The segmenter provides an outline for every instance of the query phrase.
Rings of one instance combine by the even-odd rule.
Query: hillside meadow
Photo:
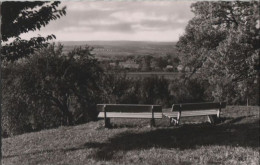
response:
[[[104,120],[97,121],[75,126],[63,127],[56,129],[44,130],[39,132],[29,133],[3,139],[3,164],[7,165],[12,164],[112,164],[194,164],[246,164],[259,165],[259,107],[229,106],[222,111],[221,123],[216,125],[211,125],[207,123],[206,117],[186,118],[180,126],[169,126],[169,121],[166,117],[161,120],[156,120],[157,127],[150,128],[148,120],[132,120],[112,119],[113,129],[107,129],[103,127]]]

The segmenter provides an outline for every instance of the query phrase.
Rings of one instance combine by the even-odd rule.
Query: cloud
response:
[[[106,11],[110,11],[115,9],[116,8],[112,6],[107,2],[94,2],[78,1],[69,1],[65,2],[62,2],[62,4],[67,6],[69,7],[68,10],[73,12],[74,11],[81,11],[85,12],[83,11],[93,10]]]
[[[129,12],[123,11],[119,11],[121,12],[116,12],[111,14],[110,16],[114,17],[116,19],[121,21],[122,22],[129,22],[136,23],[140,22],[144,20],[163,21],[167,21],[168,20],[167,16],[161,15],[162,16],[158,15],[157,15],[154,13],[148,15],[147,13],[138,11],[139,12],[133,12],[127,11]]]
[[[103,31],[87,33],[83,33],[80,31],[76,31],[68,32],[64,33],[63,31],[57,31],[55,34],[57,38],[56,42],[57,41],[78,41],[99,40],[109,41],[114,40],[119,40],[140,41],[177,41],[180,36],[180,35],[184,33],[184,29],[180,28],[180,29],[169,30],[161,31],[152,31],[146,30],[142,31],[138,31],[134,33],[125,33],[117,31]],[[46,36],[49,34],[47,33],[42,33],[42,36]],[[29,37],[28,34],[23,34],[23,37]]]
[[[66,27],[61,31],[66,32],[76,32],[74,31],[83,32],[88,32],[89,30],[89,32],[93,31],[93,28],[88,27],[84,27],[70,26],[71,27]]]
[[[79,23],[77,24],[86,26],[95,25],[105,26],[108,25],[114,25],[120,23],[120,22],[116,20],[112,20],[104,19],[103,20],[99,19],[100,20],[96,19],[96,20],[95,19],[91,20],[83,20],[79,21]]]
[[[135,40],[152,40],[150,39],[159,40],[163,39],[168,40],[178,40],[179,35],[183,33],[188,21],[193,17],[193,13],[190,12],[190,6],[191,2],[173,1],[95,1],[71,1],[69,2],[62,2],[61,5],[67,6],[67,15],[56,21],[51,21],[50,24],[38,31],[32,33],[24,34],[23,37],[29,37],[36,34],[55,34],[59,40],[83,40],[102,40],[106,38],[114,39]]]

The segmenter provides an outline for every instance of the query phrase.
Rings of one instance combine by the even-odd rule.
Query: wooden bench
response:
[[[104,118],[105,123],[105,127],[109,128],[110,126],[111,128],[110,122],[110,118],[122,118],[147,119],[151,119],[150,125],[153,126],[155,126],[155,120],[153,119],[161,119],[162,117],[162,107],[159,105],[148,105],[130,104],[98,104],[97,107],[97,109],[99,112],[98,118]]]
[[[180,124],[180,121],[181,117],[185,117],[204,116],[208,116],[210,123],[215,123],[215,120],[219,118],[220,116],[221,109],[225,108],[226,107],[226,103],[224,102],[210,102],[206,103],[196,103],[178,104],[173,104],[172,107],[171,112],[166,112],[162,114],[170,119],[170,125],[176,125]]]

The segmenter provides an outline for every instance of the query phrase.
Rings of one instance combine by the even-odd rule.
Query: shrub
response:
[[[173,103],[192,103],[197,102],[212,101],[212,97],[209,94],[207,90],[208,90],[208,86],[209,86],[207,81],[198,79],[187,79],[185,82],[185,80],[181,78],[177,78],[171,82],[169,86],[169,89],[173,98]]]
[[[3,68],[3,115],[4,127],[10,135],[40,129],[54,127],[61,125],[71,125],[84,122],[95,119],[97,115],[95,108],[96,104],[99,99],[101,91],[99,83],[102,78],[103,72],[94,56],[90,53],[92,49],[88,47],[82,48],[76,48],[67,54],[63,54],[61,45],[55,46],[54,44],[32,55],[28,58],[12,63],[6,64]]]
[[[104,98],[105,102],[111,103],[124,104],[159,104],[165,106],[169,106],[170,100],[170,93],[168,89],[169,81],[163,78],[154,77],[148,78],[143,78],[135,79],[127,78],[127,76],[123,74],[113,73],[109,73],[106,77],[104,81]]]

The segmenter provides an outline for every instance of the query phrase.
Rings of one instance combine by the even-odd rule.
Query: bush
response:
[[[163,78],[154,77],[150,78],[146,78],[134,79],[128,78],[123,74],[113,73],[107,75],[104,81],[104,85],[105,89],[104,91],[105,95],[104,98],[105,102],[109,103],[126,104],[159,104],[165,106],[169,106],[170,102],[170,93],[168,89],[169,81]]]
[[[191,103],[208,101],[212,101],[213,98],[212,98],[207,90],[209,85],[207,81],[198,79],[189,79],[185,80],[181,78],[177,78],[171,82],[169,86],[169,89],[173,98],[173,103]]]
[[[146,104],[158,104],[164,106],[162,107],[167,107],[171,105],[172,97],[171,99],[169,88],[168,90],[169,84],[169,80],[155,76],[155,77],[141,79],[139,82],[140,83],[140,87],[138,90],[138,97],[139,103]]]
[[[95,108],[96,104],[99,99],[101,91],[99,84],[102,78],[103,72],[94,56],[90,53],[92,49],[88,47],[82,48],[76,48],[67,54],[62,54],[62,45],[50,45],[49,47],[38,52],[25,59],[12,63],[7,64],[3,67],[3,119],[5,132],[10,135],[17,134],[33,130],[37,130],[45,128],[55,127],[61,125],[71,125],[89,121],[95,119],[97,115]]]

